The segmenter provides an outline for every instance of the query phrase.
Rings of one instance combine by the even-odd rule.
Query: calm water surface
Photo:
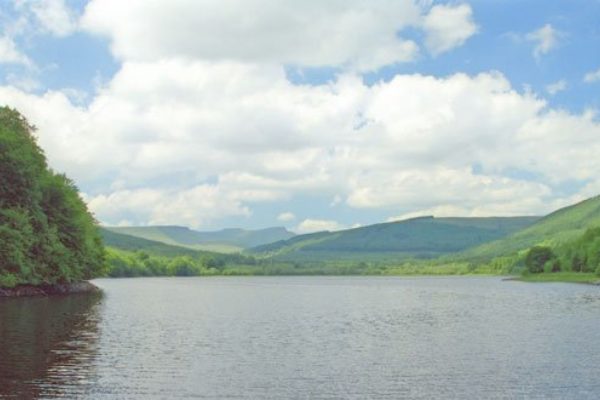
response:
[[[600,287],[569,284],[529,284],[484,278],[255,277],[251,278],[165,278],[98,280],[104,295],[81,295],[41,299],[0,300],[0,398],[135,399],[282,399],[521,398],[596,399],[600,397]]]

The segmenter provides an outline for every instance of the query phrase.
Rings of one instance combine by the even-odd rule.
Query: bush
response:
[[[4,275],[0,275],[0,287],[12,288],[13,287],[17,286],[19,282],[16,276],[12,274],[6,274]]]

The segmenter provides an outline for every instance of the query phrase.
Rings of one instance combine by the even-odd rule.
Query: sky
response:
[[[600,193],[600,0],[483,0],[461,1],[400,0],[88,0],[0,0],[0,104],[16,108],[38,127],[36,134],[52,168],[73,178],[95,217],[104,225],[181,225],[203,230],[284,226],[298,233],[341,229],[423,215],[448,216],[496,216],[541,215]]]

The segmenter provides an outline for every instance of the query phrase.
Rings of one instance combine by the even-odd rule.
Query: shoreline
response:
[[[600,277],[593,273],[581,273],[558,272],[554,273],[544,273],[515,276],[503,279],[509,281],[516,281],[528,283],[571,283],[591,285],[596,286],[600,286]]]
[[[497,278],[507,282],[542,283],[573,283],[600,286],[600,277],[594,274],[564,274],[558,273],[538,274],[526,276],[510,274],[475,273],[463,274],[432,274],[428,273],[420,274],[411,273],[409,274],[222,274],[206,275],[184,276],[146,276],[124,277],[102,277],[98,279],[138,279],[167,278],[220,278],[261,277],[265,278],[274,277],[372,277],[391,278],[395,277],[404,278],[431,278],[478,277]]]
[[[0,299],[5,298],[28,297],[45,297],[50,296],[100,292],[99,288],[90,282],[86,281],[78,282],[64,284],[44,285],[21,285],[11,288],[4,288],[0,287]]]

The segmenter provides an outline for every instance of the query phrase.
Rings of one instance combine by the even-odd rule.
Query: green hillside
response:
[[[336,232],[323,232],[298,236],[291,239],[253,248],[249,252],[281,260],[308,261],[335,259],[370,259],[433,258],[438,256],[462,251],[469,248],[504,237],[529,226],[539,219],[537,217],[445,218],[421,217],[402,221],[378,224]]]
[[[106,259],[107,267],[107,274],[112,277],[153,276],[193,276],[207,274],[211,275],[220,273],[226,268],[246,268],[255,266],[256,262],[254,258],[243,255],[239,253],[233,254],[225,254],[191,249],[186,247],[176,246],[118,233],[113,232],[102,227],[100,231],[106,245],[107,255]]]
[[[482,259],[490,259],[495,257],[513,254],[535,245],[543,245],[556,246],[570,241],[582,236],[587,229],[600,226],[600,195],[570,206],[560,209],[542,218],[529,227],[504,238],[477,247],[469,250],[460,255],[461,258]]]
[[[104,244],[109,247],[120,250],[133,252],[138,251],[143,251],[149,254],[167,257],[186,256],[196,256],[202,253],[213,254],[206,252],[202,252],[185,247],[170,245],[156,241],[141,238],[124,234],[117,233],[105,228],[100,228],[100,232],[102,236]]]
[[[258,246],[269,243],[290,238],[295,235],[282,227],[276,227],[257,230],[231,229],[224,229],[219,231],[205,232],[196,231],[186,227],[174,226],[149,226],[147,227],[108,227],[105,228],[113,232],[164,243],[170,245],[183,246],[194,249],[212,251],[226,253],[237,252],[243,249]]]

